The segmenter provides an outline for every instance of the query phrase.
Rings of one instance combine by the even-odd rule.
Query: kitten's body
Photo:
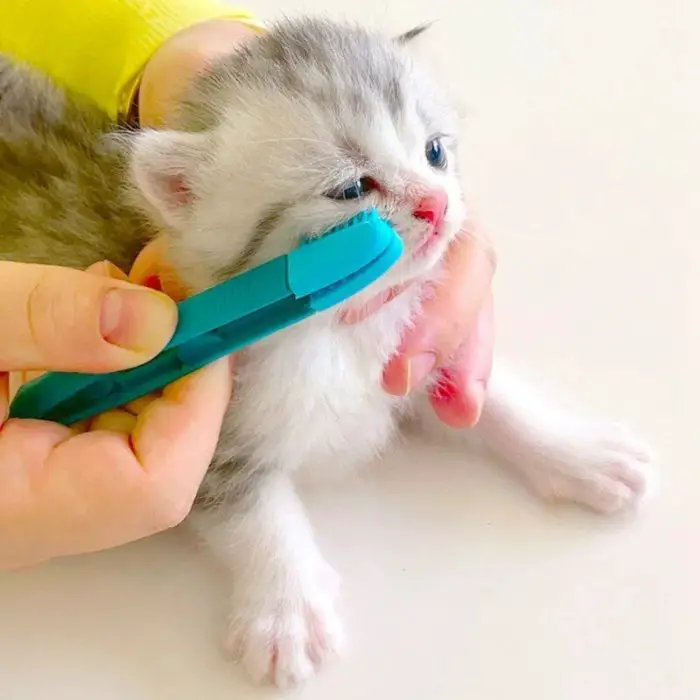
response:
[[[381,289],[411,281],[409,289],[359,324],[342,324],[335,309],[261,342],[240,355],[235,394],[212,467],[206,477],[192,522],[232,571],[232,609],[227,642],[254,677],[289,685],[307,676],[340,646],[340,626],[334,611],[335,576],[321,556],[294,490],[294,481],[337,473],[381,452],[395,432],[403,415],[415,415],[441,431],[426,409],[425,394],[415,399],[391,397],[381,387],[382,369],[420,305],[421,283],[438,278],[442,255],[465,215],[453,162],[440,167],[426,165],[425,141],[453,130],[452,116],[433,84],[417,70],[402,45],[357,29],[310,20],[283,25],[213,70],[195,88],[179,120],[180,132],[144,133],[111,144],[97,143],[108,123],[89,107],[63,104],[64,96],[45,86],[28,89],[25,77],[0,64],[0,258],[83,267],[106,258],[128,268],[141,246],[158,229],[167,239],[172,260],[187,283],[198,289],[291,248],[302,233],[317,233],[371,204],[391,220],[406,242],[407,255],[382,281],[350,303],[360,305]],[[617,428],[597,427],[567,420],[537,402],[497,366],[478,432],[488,446],[511,464],[543,495],[576,501],[609,513],[637,503],[647,488],[646,451]],[[439,189],[448,203],[443,225],[428,236],[431,246],[424,253],[427,225],[415,211],[415,200]],[[380,185],[362,200],[338,202],[324,195],[368,173]]]
[[[127,203],[122,184],[123,154],[108,147],[98,139],[114,126],[107,117],[91,105],[78,101],[70,101],[48,81],[25,70],[20,71],[0,55],[0,232],[0,259],[71,266],[83,269],[96,261],[107,259],[127,270],[153,231],[146,218]]]

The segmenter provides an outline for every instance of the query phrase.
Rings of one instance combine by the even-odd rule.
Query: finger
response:
[[[90,427],[90,431],[107,431],[129,435],[135,429],[137,420],[135,416],[129,412],[121,409],[115,409],[101,414],[92,420]]]
[[[180,301],[191,295],[193,290],[189,289],[181,280],[168,259],[166,243],[161,239],[155,239],[144,248],[138,256],[130,272],[129,277],[131,281],[163,292],[176,301]]]
[[[177,323],[177,310],[175,304],[163,294],[135,286],[119,280],[57,267],[5,262],[0,262],[0,328],[5,329],[6,338],[0,349],[0,370],[49,370],[99,372],[113,371],[143,363],[159,352],[170,339]]]
[[[70,425],[71,430],[76,434],[84,433],[88,431],[90,428],[91,423],[90,419],[86,419],[74,423]]]
[[[441,368],[438,381],[431,391],[430,400],[438,418],[447,425],[457,428],[473,427],[478,422],[483,408],[493,363],[494,330],[492,304],[490,296],[487,304],[479,316],[475,327],[453,358],[449,367]]]
[[[74,553],[94,551],[136,540],[175,525],[188,513],[214,451],[231,387],[230,362],[222,360],[173,385],[139,417],[135,431],[130,436],[109,431],[93,431],[77,435],[66,427],[42,421],[11,420],[0,431],[0,467],[2,471],[2,488],[0,492],[0,522],[4,513],[27,510],[28,532],[23,532],[27,552],[37,560]],[[0,538],[0,562],[9,558]],[[61,526],[46,528],[41,522],[57,523]],[[46,517],[37,521],[36,512],[43,512]]]
[[[128,281],[127,276],[118,268],[107,261],[103,261],[94,264],[87,269],[86,272],[98,276],[121,280]],[[10,396],[12,398],[20,386],[40,377],[46,373],[45,371],[32,371],[30,370],[19,373],[15,373],[15,382],[14,387],[11,382],[11,389]]]
[[[28,371],[13,373],[16,377],[16,387],[15,391],[22,385],[40,377],[47,372],[41,371],[34,371],[30,370]]]
[[[228,20],[215,20],[199,23],[178,33],[163,45],[148,62],[142,77],[139,95],[139,113],[141,126],[160,127],[169,122],[178,109],[183,97],[199,73],[218,60],[229,55],[240,44],[255,37],[258,32],[250,26]]]
[[[128,281],[128,276],[120,269],[108,261],[102,261],[97,263],[96,263],[87,268],[86,272],[97,276],[120,280],[124,281]]]
[[[140,398],[130,402],[123,407],[124,409],[133,415],[136,416],[143,412],[154,401],[163,394],[157,393],[144,397]]]
[[[162,397],[152,402],[138,417],[131,439],[134,454],[155,483],[162,480],[163,488],[182,494],[187,498],[193,498],[215,449],[225,411],[230,399],[232,387],[231,361],[223,359],[165,388]]]
[[[77,433],[89,430],[104,430],[129,435],[136,426],[136,415],[152,402],[156,397],[152,395],[131,402],[121,409],[114,409],[95,418],[72,426],[73,430]],[[98,276],[126,281],[130,278],[120,269],[108,261],[103,261],[94,264],[85,271]],[[39,375],[41,373],[25,373]],[[139,284],[138,280],[133,280]]]
[[[0,492],[0,524],[6,517],[17,532],[17,537],[4,541],[0,537],[0,563],[13,558],[21,564],[44,560],[57,556],[97,550],[131,541],[154,531],[148,510],[148,479],[130,449],[127,436],[106,432],[90,432],[76,435],[70,428],[44,421],[26,420],[10,420],[0,432],[0,466],[2,481]]]
[[[421,313],[403,340],[398,352],[385,369],[382,383],[388,392],[397,395],[405,395],[422,383],[436,367],[447,364],[450,358],[467,338],[488,295],[495,268],[495,258],[491,248],[483,240],[466,231],[451,248],[446,261],[443,277],[423,304]]]
[[[8,501],[12,506],[12,501],[20,502],[21,497],[32,497],[33,484],[41,472],[45,461],[54,447],[72,434],[70,429],[61,425],[40,421],[11,419],[0,428],[0,501],[7,507]]]
[[[19,372],[9,372],[8,375],[9,395],[9,399],[10,403],[14,400],[14,398],[21,387],[26,381],[24,377],[25,373]]]
[[[6,373],[0,373],[0,426],[2,426],[7,418],[9,409],[10,397],[10,386],[9,375]]]

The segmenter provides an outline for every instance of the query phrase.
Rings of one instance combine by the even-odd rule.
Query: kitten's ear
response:
[[[394,38],[396,42],[402,45],[408,44],[432,27],[435,23],[435,20],[424,22]]]
[[[163,219],[166,224],[176,227],[184,222],[194,200],[193,178],[206,156],[206,134],[151,130],[141,132],[132,143],[131,160],[131,174],[133,182],[147,202]]]

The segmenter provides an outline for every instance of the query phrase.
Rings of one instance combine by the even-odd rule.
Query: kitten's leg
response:
[[[200,509],[193,514],[192,522],[216,555],[230,571],[233,584],[230,615],[225,641],[227,648],[243,665],[256,682],[271,682],[281,687],[290,687],[309,677],[328,659],[340,650],[342,635],[341,625],[334,608],[340,580],[318,551],[311,527],[290,481],[285,475],[268,476],[256,486],[254,494],[243,497],[233,506],[220,506],[215,509]]]
[[[563,415],[556,405],[550,405],[503,367],[495,366],[482,416],[474,431],[464,431],[465,435],[479,437],[489,451],[515,469],[538,494],[548,500],[573,501],[604,513],[612,513],[637,506],[649,491],[653,481],[653,473],[650,467],[651,455],[648,447],[623,426],[617,424],[588,422]],[[431,425],[437,422],[431,418]]]

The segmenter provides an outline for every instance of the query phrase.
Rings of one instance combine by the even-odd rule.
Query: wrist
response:
[[[194,25],[177,33],[163,44],[146,65],[134,100],[140,126],[156,128],[165,126],[193,80],[213,62],[229,54],[238,47],[258,35],[260,30],[236,20],[217,19]]]

